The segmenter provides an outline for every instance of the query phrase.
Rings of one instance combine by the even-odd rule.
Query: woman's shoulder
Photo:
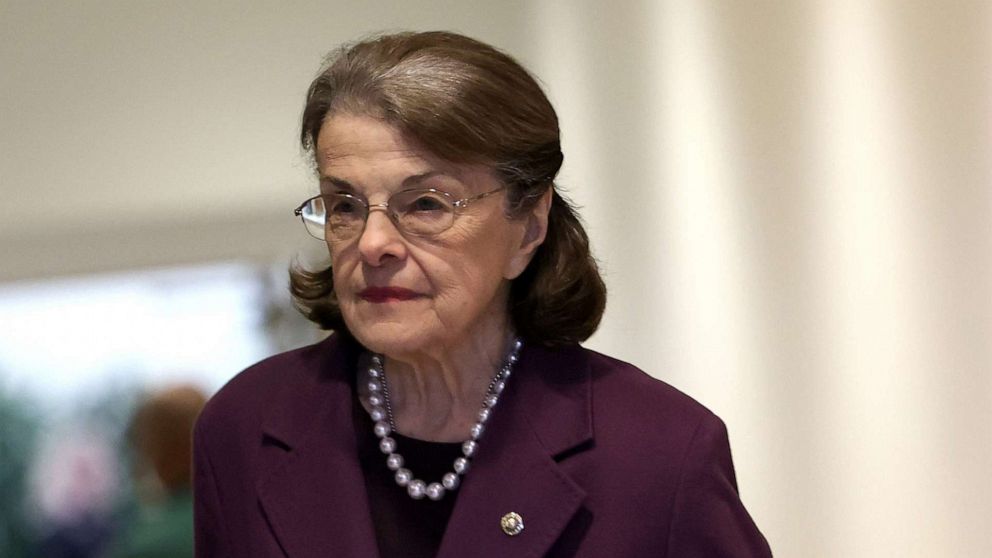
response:
[[[270,356],[238,373],[225,384],[210,400],[204,412],[213,411],[218,408],[239,407],[250,407],[270,399],[276,394],[284,390],[290,385],[305,381],[308,375],[316,372],[311,365],[314,361],[314,354],[320,343]]]
[[[649,374],[633,364],[587,349],[582,348],[584,355],[588,362],[593,389],[593,410],[596,421],[601,428],[643,436],[655,436],[671,441],[678,440],[687,443],[700,428],[724,428],[721,419],[699,401],[663,380]]]
[[[672,385],[632,364],[587,348],[580,348],[588,362],[597,395],[621,399],[633,404],[643,405],[649,409],[667,409],[671,411],[695,416],[713,414],[706,407],[693,398]]]
[[[335,366],[335,362],[346,357],[350,349],[336,336],[332,336],[318,343],[271,356],[243,370],[226,383],[207,403],[198,420],[198,428],[220,428],[227,430],[233,427],[255,429],[270,409],[284,407],[281,402],[299,401],[319,383],[323,381],[334,380],[338,376],[345,380],[345,370],[340,366]]]
[[[767,543],[740,501],[727,429],[723,421],[700,402],[667,383],[650,375],[633,365],[583,348],[590,370],[595,441],[587,452],[577,455],[574,467],[593,480],[587,481],[587,490],[608,490],[613,500],[624,504],[612,515],[601,509],[600,517],[616,518],[611,526],[615,530],[628,529],[633,533],[644,533],[663,525],[667,547],[671,555],[771,556]],[[641,513],[630,515],[629,509],[638,509]]]

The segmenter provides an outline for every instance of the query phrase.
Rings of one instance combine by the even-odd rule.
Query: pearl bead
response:
[[[449,472],[444,475],[442,479],[442,483],[445,489],[449,490],[453,490],[457,488],[459,484],[459,477],[457,474]]]
[[[426,490],[426,494],[431,500],[436,501],[440,500],[444,495],[444,488],[441,484],[436,482],[432,482],[427,486]]]
[[[374,428],[374,432],[378,438],[382,438],[386,436],[390,433],[390,426],[386,423],[380,420],[380,421],[375,423]]]
[[[484,430],[484,426],[480,423],[475,423],[472,427],[470,431],[470,435],[473,440],[480,438]]]
[[[418,479],[410,482],[407,487],[408,493],[412,498],[416,499],[420,499],[424,497],[426,488],[424,481]]]
[[[478,451],[479,439],[485,430],[484,423],[490,419],[493,409],[498,403],[500,395],[505,389],[513,365],[517,360],[522,343],[518,338],[514,343],[511,353],[506,357],[506,363],[491,381],[483,401],[483,405],[478,414],[478,421],[471,426],[469,439],[462,443],[463,456],[454,460],[451,471],[444,474],[440,482],[427,483],[415,477],[409,469],[403,467],[404,459],[396,450],[396,441],[388,435],[392,432],[392,425],[387,420],[391,414],[388,392],[387,378],[382,368],[382,355],[372,355],[372,367],[369,371],[368,392],[369,412],[374,424],[373,429],[376,436],[380,437],[379,449],[387,455],[386,464],[391,471],[395,471],[394,478],[398,485],[406,488],[409,496],[414,499],[421,499],[426,496],[433,501],[441,500],[448,491],[455,490],[460,484],[462,475],[466,474],[470,465],[470,458]]]
[[[385,437],[380,440],[379,448],[382,452],[387,455],[395,452],[396,446],[395,440],[390,437]]]

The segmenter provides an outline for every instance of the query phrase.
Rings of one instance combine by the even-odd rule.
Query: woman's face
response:
[[[522,272],[545,235],[547,206],[540,203],[533,213],[511,221],[503,213],[505,194],[500,192],[472,202],[449,229],[429,238],[402,234],[382,209],[371,209],[363,232],[353,240],[327,241],[333,268],[334,287],[345,322],[354,336],[369,349],[396,358],[415,358],[466,347],[466,344],[502,342],[508,323],[507,300],[510,281]],[[360,196],[373,205],[385,203],[393,193],[410,188],[432,188],[450,193],[457,200],[500,188],[501,184],[486,166],[447,163],[409,141],[395,128],[372,117],[340,114],[327,117],[317,139],[316,153],[322,193],[345,192]]]

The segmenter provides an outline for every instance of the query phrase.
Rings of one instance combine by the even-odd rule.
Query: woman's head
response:
[[[556,113],[534,79],[510,57],[478,41],[446,32],[391,34],[347,46],[333,53],[309,89],[300,136],[322,177],[322,195],[355,186],[333,172],[369,181],[358,194],[372,204],[383,203],[401,184],[388,184],[390,172],[402,183],[402,172],[441,169],[434,182],[417,183],[431,188],[446,180],[457,198],[484,193],[479,188],[500,189],[500,193],[474,203],[459,220],[469,227],[485,215],[471,212],[495,208],[520,238],[521,254],[511,254],[493,231],[483,232],[494,260],[467,258],[464,264],[487,262],[497,266],[492,269],[467,269],[468,275],[502,273],[481,281],[490,286],[501,277],[506,283],[494,291],[502,309],[518,333],[530,341],[550,345],[579,342],[596,330],[605,302],[605,289],[590,255],[586,235],[573,210],[554,190],[553,180],[562,163]],[[291,288],[298,305],[310,319],[329,329],[345,330],[342,314],[354,321],[354,309],[334,292],[345,283],[344,270],[306,271],[298,268],[291,270]],[[335,261],[335,245],[330,245],[333,265],[366,265],[365,274],[374,267],[358,249],[362,239],[379,226],[374,207],[364,234],[353,244],[361,264],[348,259],[346,250],[337,250],[341,262]],[[383,165],[389,149],[405,151],[409,165]],[[525,256],[524,266],[510,277],[497,267]],[[440,246],[455,235],[460,231],[455,226],[437,238]],[[475,253],[488,247],[469,242],[460,248]],[[540,239],[527,245],[528,234],[532,236],[535,216]],[[414,247],[423,240],[401,235],[397,239]],[[490,296],[491,287],[476,296]]]

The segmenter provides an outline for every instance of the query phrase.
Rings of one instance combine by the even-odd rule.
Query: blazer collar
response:
[[[577,346],[552,349],[535,346],[526,348],[518,365],[518,373],[512,377],[510,386],[518,390],[512,397],[517,399],[512,413],[529,419],[535,434],[551,456],[557,457],[593,439],[592,394],[591,372],[587,351]]]
[[[492,417],[463,484],[437,558],[476,557],[537,557],[545,555],[580,508],[587,494],[558,463],[591,446],[593,434],[591,407],[591,375],[584,351],[577,347],[554,350],[526,346]],[[522,517],[525,529],[514,537],[501,529],[500,519],[512,511]]]
[[[335,335],[320,343],[293,355],[301,360],[288,362],[285,371],[288,389],[277,397],[264,422],[258,492],[263,513],[286,555],[292,558],[316,558],[330,555],[355,558],[377,556],[378,550],[371,522],[363,475],[358,461],[352,411],[352,379],[359,347]],[[295,375],[303,375],[302,380],[295,380]]]
[[[591,375],[585,351],[577,346],[555,350],[525,346],[466,475],[439,551],[438,558],[517,556],[543,556],[581,506],[586,494],[557,463],[591,446],[593,435],[591,407]],[[358,459],[352,413],[352,379],[361,347],[336,335],[299,354],[302,361],[292,363],[310,371],[307,381],[282,395],[263,425],[262,470],[259,493],[263,510],[285,553],[292,558],[324,557],[331,548],[335,556],[362,558],[378,555],[363,478]],[[502,517],[512,511],[523,517],[524,530],[516,536],[506,535],[499,524]]]

